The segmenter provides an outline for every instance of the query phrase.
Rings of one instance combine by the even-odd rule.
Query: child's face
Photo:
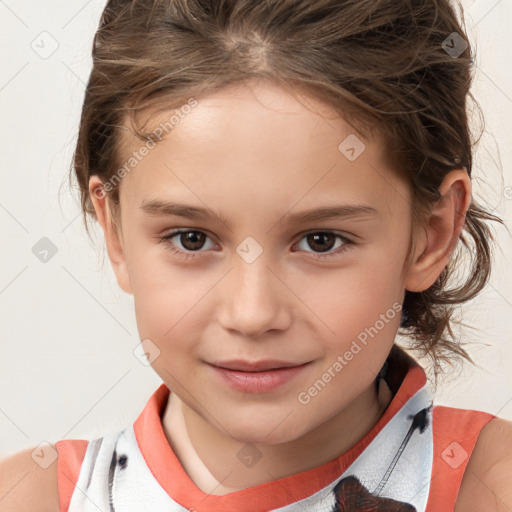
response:
[[[408,186],[391,171],[381,139],[366,142],[362,153],[351,127],[316,99],[306,97],[311,110],[330,115],[328,120],[308,110],[284,91],[272,85],[253,83],[253,88],[225,90],[198,101],[198,105],[123,179],[120,190],[123,255],[115,269],[122,288],[133,294],[140,337],[153,343],[145,346],[153,357],[157,346],[160,354],[151,364],[165,383],[198,415],[243,442],[279,443],[298,438],[332,417],[363,393],[372,393],[373,383],[394,341],[399,323],[407,270],[403,273],[411,232],[411,194]],[[153,200],[211,210],[208,218],[148,214],[142,207]],[[317,209],[342,207],[366,205],[368,211],[352,216],[293,222],[286,217]],[[273,366],[304,365],[288,373],[281,371],[254,374],[215,369],[214,364],[225,366],[275,360]],[[190,257],[169,251],[172,243],[159,240],[178,228],[194,232],[172,238],[176,248],[194,255]],[[126,147],[127,159],[142,146],[140,140],[133,138]],[[151,129],[172,116],[171,111],[153,120]]]

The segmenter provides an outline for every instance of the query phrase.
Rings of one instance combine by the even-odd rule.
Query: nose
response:
[[[229,331],[234,331],[247,338],[258,338],[268,331],[275,330],[285,330],[289,325],[292,317],[291,310],[291,293],[273,271],[263,253],[256,261],[249,263],[236,256],[234,262],[234,267],[225,281],[222,294],[219,317],[219,321],[223,328]]]

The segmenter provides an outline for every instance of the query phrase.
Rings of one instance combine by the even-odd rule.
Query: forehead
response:
[[[122,182],[121,192],[131,181],[139,198],[148,196],[164,183],[167,190],[189,184],[197,192],[206,192],[221,199],[229,194],[246,192],[255,193],[266,187],[266,198],[291,202],[298,194],[303,196],[307,186],[324,195],[330,190],[343,188],[349,196],[359,195],[358,199],[376,193],[383,199],[398,192],[397,177],[389,163],[385,145],[379,132],[375,130],[366,139],[331,107],[313,96],[300,91],[295,95],[270,82],[254,82],[226,88],[185,103],[187,108],[179,107],[159,112],[149,111],[140,116],[145,131],[158,134],[158,143],[137,163],[134,171]],[[121,152],[125,160],[143,147],[145,143],[126,132],[122,136]],[[125,119],[125,127],[130,128],[130,121]],[[179,177],[186,177],[186,183]]]
[[[327,132],[333,132],[334,142],[344,133],[355,135],[366,143],[382,144],[381,135],[378,130],[367,131],[367,138],[348,122],[342,113],[312,94],[305,88],[292,87],[285,89],[273,81],[252,79],[246,82],[230,85],[213,92],[181,99],[167,107],[164,100],[156,107],[140,111],[137,118],[147,134],[158,132],[158,141],[163,136],[169,140],[171,133],[175,133],[174,139],[184,131],[189,132],[193,131],[198,143],[205,139],[210,140],[217,134],[220,138],[224,132],[230,131],[233,142],[237,135],[241,138],[257,134],[262,143],[265,139],[265,133],[277,131],[281,127],[285,127],[287,131],[279,133],[281,138],[299,137],[303,135],[313,136],[312,143],[322,138],[329,143],[325,136]],[[120,135],[124,149],[130,150],[141,144],[141,140],[133,136],[133,119],[126,117],[122,121],[123,130]]]

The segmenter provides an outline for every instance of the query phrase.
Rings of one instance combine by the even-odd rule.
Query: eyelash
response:
[[[205,252],[200,250],[187,252],[177,248],[170,240],[180,234],[192,232],[197,233],[201,233],[207,236],[206,233],[199,230],[191,229],[185,229],[183,230],[176,230],[163,237],[160,237],[160,243],[163,243],[166,249],[172,253],[175,253],[187,260],[197,257],[196,253]],[[333,257],[350,249],[355,245],[352,241],[341,235],[335,232],[327,230],[321,230],[317,231],[311,231],[303,234],[299,241],[300,241],[310,235],[317,234],[331,234],[344,242],[342,246],[331,252],[325,253],[313,253],[317,258],[321,259]]]

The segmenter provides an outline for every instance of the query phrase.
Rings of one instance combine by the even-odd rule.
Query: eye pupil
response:
[[[331,250],[334,245],[335,235],[331,233],[314,233],[316,234],[311,234],[307,236],[309,246],[313,249],[317,249],[313,246],[320,244],[320,252],[325,252]],[[322,240],[325,244],[325,238],[330,239],[330,243],[328,243],[328,247],[322,246]],[[310,242],[313,241],[313,243]]]
[[[182,233],[180,238],[182,239],[180,241],[187,250],[191,250],[200,249],[204,243],[205,234],[200,232],[192,231],[187,231],[189,232]],[[192,246],[188,245],[190,242]]]

